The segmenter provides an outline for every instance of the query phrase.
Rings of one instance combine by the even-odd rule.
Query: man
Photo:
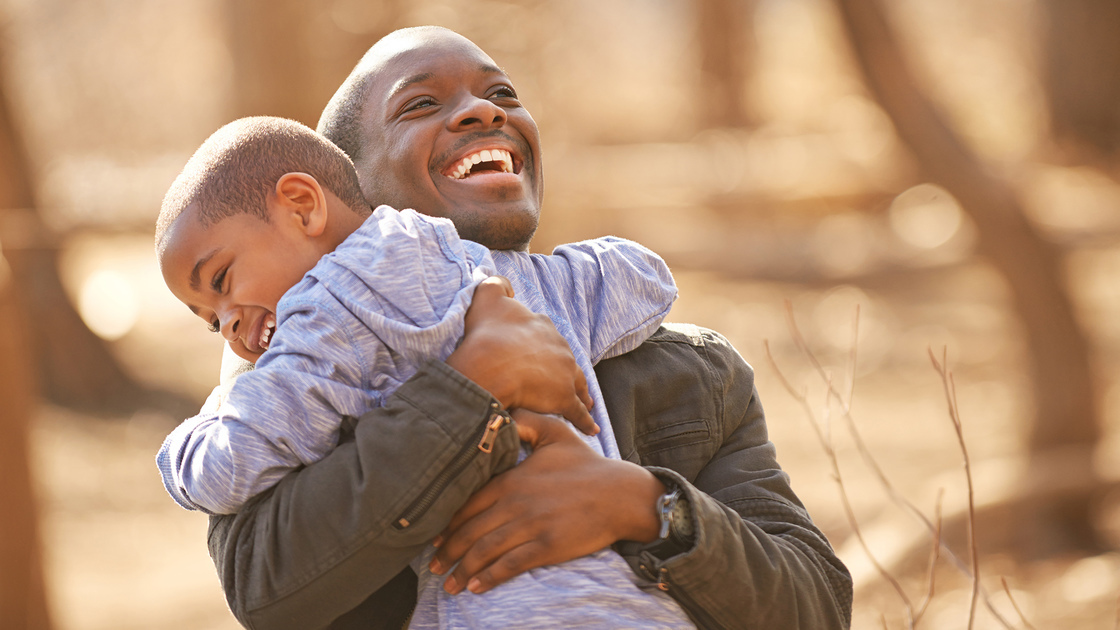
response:
[[[445,363],[429,363],[378,410],[378,424],[399,427],[389,435],[374,434],[362,419],[354,423],[353,436],[323,460],[285,478],[277,487],[251,501],[240,514],[211,521],[210,547],[234,614],[250,628],[402,627],[415,602],[415,577],[406,565],[421,546],[439,534],[433,572],[447,573],[446,590],[482,592],[530,568],[573,559],[613,543],[631,564],[637,580],[670,593],[699,627],[842,628],[850,623],[851,583],[847,572],[794,495],[769,443],[751,369],[718,334],[688,326],[664,327],[634,352],[601,363],[595,368],[624,461],[589,456],[563,436],[539,446],[521,465],[507,470],[517,446],[511,430],[500,435],[489,454],[477,454],[478,437],[502,399],[491,394],[526,387],[551,387],[552,367],[569,361],[553,330],[505,301],[494,308],[470,312],[463,342]],[[493,248],[525,249],[538,222],[543,184],[538,130],[504,73],[475,45],[450,31],[430,27],[394,32],[370,49],[325,110],[318,129],[352,156],[367,200],[451,218],[462,236]],[[423,474],[394,478],[391,463],[398,440],[425,444],[432,457]],[[465,164],[463,150],[488,138],[514,155],[512,173],[491,174],[484,160]]]

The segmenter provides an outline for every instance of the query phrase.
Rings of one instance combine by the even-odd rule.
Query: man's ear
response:
[[[326,195],[314,176],[300,172],[289,172],[280,177],[275,186],[275,198],[280,207],[280,220],[293,221],[300,230],[310,237],[319,237],[326,229],[328,212]]]

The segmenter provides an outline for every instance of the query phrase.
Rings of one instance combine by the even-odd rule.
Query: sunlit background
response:
[[[222,345],[164,287],[152,253],[151,231],[162,194],[196,146],[224,122],[246,114],[284,114],[314,126],[321,108],[367,46],[395,27],[433,23],[453,28],[474,40],[507,70],[541,129],[547,186],[545,210],[533,250],[608,233],[636,239],[666,257],[682,290],[670,319],[708,326],[726,334],[756,370],[772,436],[796,490],[858,578],[854,628],[905,627],[904,604],[868,564],[852,533],[826,453],[809,424],[807,408],[834,444],[859,527],[917,606],[927,593],[929,544],[922,525],[890,499],[858,453],[838,405],[826,405],[826,384],[848,393],[859,434],[896,490],[932,518],[940,492],[948,542],[967,563],[968,547],[959,527],[968,489],[941,382],[927,351],[947,352],[975,480],[982,583],[1006,625],[1036,628],[1114,628],[1120,597],[1120,231],[1120,99],[1110,102],[1113,127],[1071,130],[1055,121],[1074,98],[1049,64],[1095,37],[1119,68],[1120,13],[1106,0],[749,0],[478,0],[467,4],[428,0],[196,0],[176,3],[139,0],[8,0],[2,3],[2,86],[21,153],[5,162],[5,184],[30,195],[10,194],[0,215],[0,288],[0,299],[23,304],[22,320],[6,320],[31,349],[23,364],[0,366],[39,374],[30,421],[30,459],[50,627],[78,630],[235,628],[205,550],[205,517],[176,508],[163,490],[152,458],[163,436],[216,385]],[[911,82],[973,163],[927,158],[904,118],[870,83],[839,5],[882,7]],[[958,181],[937,169],[972,168],[992,190],[1010,191],[1011,209],[1048,250],[1073,325],[1036,338],[1029,310],[1047,295],[1015,281],[991,253],[1021,237],[976,219],[1009,210],[966,204]],[[1064,415],[1045,404],[1058,388],[1029,367],[1069,333],[1081,339],[1087,404]],[[943,556],[923,627],[964,628],[968,621],[970,584]],[[1023,515],[1064,511],[1081,519],[1069,539],[1047,544]],[[1117,73],[1106,67],[1090,100],[1120,96]],[[796,344],[788,314],[826,371],[819,375]],[[974,628],[1005,627],[982,603]],[[50,303],[47,275],[60,281],[69,302]],[[858,361],[850,361],[858,306]],[[138,389],[117,389],[116,369]],[[83,325],[70,323],[58,310],[74,309]],[[63,326],[94,332],[96,343]]]

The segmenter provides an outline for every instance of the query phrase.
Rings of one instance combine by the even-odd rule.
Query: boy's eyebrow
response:
[[[191,271],[189,280],[191,288],[196,291],[200,290],[201,283],[200,272],[201,267],[217,254],[219,250],[215,249],[210,252],[198,260]]]

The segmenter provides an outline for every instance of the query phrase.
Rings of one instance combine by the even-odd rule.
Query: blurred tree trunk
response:
[[[124,373],[104,342],[88,329],[72,305],[62,286],[57,267],[57,250],[53,237],[42,222],[36,209],[30,168],[18,130],[12,117],[2,77],[0,75],[0,242],[12,273],[12,289],[17,304],[22,306],[32,361],[26,368],[37,372],[37,379],[45,397],[62,405],[89,409],[132,408],[143,394],[143,389]]]
[[[4,259],[0,254],[0,401],[0,471],[0,505],[4,505],[0,523],[0,616],[5,628],[36,630],[50,628],[44,581],[38,523],[38,507],[35,500],[29,461],[29,427],[37,398],[30,352],[23,333],[27,330]]]
[[[973,220],[978,230],[980,251],[1004,275],[1012,291],[1014,304],[1027,336],[1035,411],[1028,445],[1032,464],[1042,465],[1051,453],[1073,450],[1079,453],[1087,474],[1091,476],[1091,456],[1099,437],[1096,394],[1086,340],[1075,318],[1062,275],[1061,253],[1039,236],[1027,220],[1014,193],[988,170],[951,128],[918,87],[904,60],[879,0],[835,0],[867,84],[893,122],[899,136],[914,154],[926,177],[950,190]],[[1098,541],[1092,525],[1089,492],[1041,504],[1028,505],[1022,519],[1022,550],[1034,554],[1050,554],[1061,550],[1095,548]]]
[[[744,101],[746,71],[753,58],[753,40],[749,26],[755,0],[694,0],[697,25],[697,36],[700,49],[700,94],[702,99],[701,124],[702,128],[743,127],[750,124]]]
[[[3,510],[0,514],[0,619],[4,628],[45,629],[50,627],[39,541],[38,512],[31,476],[28,439],[30,423],[37,399],[36,372],[29,342],[27,315],[15,285],[14,266],[8,262],[6,233],[0,230],[0,402],[0,500]],[[22,164],[12,164],[11,127],[0,123],[0,198],[6,207],[20,196],[12,194],[16,184],[10,181]],[[7,121],[6,112],[0,104],[0,120]]]
[[[1054,138],[1076,161],[1096,163],[1120,154],[1120,3],[1115,0],[1044,0],[1046,43],[1044,65],[1044,85],[1050,106],[1051,127]]]
[[[229,0],[226,5],[234,70],[234,116],[271,115],[294,119],[314,128],[325,105],[368,48],[395,27],[402,12],[403,0],[338,0],[332,3],[313,3],[302,0]]]

